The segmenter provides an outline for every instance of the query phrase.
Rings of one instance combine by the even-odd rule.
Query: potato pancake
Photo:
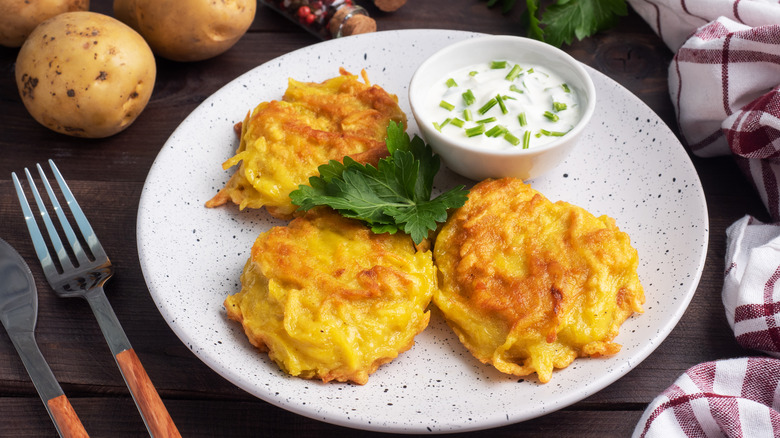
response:
[[[265,208],[273,215],[282,219],[290,219],[297,207],[290,202],[289,193],[302,184],[308,184],[308,177],[318,175],[317,167],[331,160],[341,161],[347,155],[359,162],[375,164],[382,157],[387,155],[385,141],[387,126],[391,120],[406,127],[406,116],[398,105],[397,98],[376,85],[370,86],[364,72],[362,84],[357,76],[340,69],[340,76],[318,83],[307,83],[289,79],[287,89],[281,101],[262,102],[247,116],[241,125],[240,144],[235,155],[223,164],[224,170],[238,164],[238,168],[222,190],[206,203],[206,207],[216,207],[230,200],[242,208]]]
[[[439,272],[439,289],[434,292],[434,301],[462,342],[478,360],[491,364],[504,373],[520,376],[536,373],[542,383],[550,381],[554,368],[565,368],[576,358],[616,354],[621,346],[611,341],[618,335],[620,325],[635,312],[642,312],[644,293],[637,274],[638,256],[627,234],[619,230],[613,219],[606,216],[596,217],[581,208],[561,201],[553,203],[521,180],[508,178],[497,180],[486,180],[474,186],[465,205],[452,214],[435,239],[434,256]]]
[[[241,277],[242,291],[225,299],[228,318],[241,322],[250,342],[263,351],[287,373],[305,378],[365,384],[370,373],[412,347],[415,336],[428,325],[430,313],[427,309],[437,282],[431,251],[417,251],[410,237],[404,234],[375,234],[359,221],[345,218],[328,208],[317,208],[281,227],[275,227],[257,237]]]

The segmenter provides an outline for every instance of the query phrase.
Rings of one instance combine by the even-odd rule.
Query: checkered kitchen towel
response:
[[[753,183],[774,221],[780,221],[780,156],[780,101],[777,96],[780,83],[780,0],[628,0],[631,5],[653,28],[676,54],[669,68],[669,83],[670,95],[677,114],[678,126],[684,141],[694,154],[704,157],[733,154],[743,171]]]
[[[780,359],[758,358],[742,358],[703,363],[692,367],[659,396],[644,413],[633,434],[633,438],[716,437],[772,438],[780,435]]]
[[[764,357],[754,357],[709,362],[692,367],[648,406],[634,432],[634,437],[650,438],[695,437],[780,437],[780,359]],[[747,215],[728,228],[725,277],[722,297],[728,321],[734,331],[736,339],[744,348],[758,351],[780,358],[780,224],[764,224]]]
[[[771,356],[721,360],[693,366],[648,406],[634,432],[634,437],[780,437],[780,291],[780,119],[780,0],[627,0],[676,54],[669,68],[669,87],[681,135],[692,153],[704,157],[732,154],[759,193],[775,223],[764,224],[747,215],[727,229],[727,250],[722,298],[727,319],[738,343],[747,349]]]
[[[722,297],[728,322],[733,330],[737,341],[746,349],[757,350],[780,359],[780,223],[764,224],[747,215],[727,228],[727,248],[725,274]]]

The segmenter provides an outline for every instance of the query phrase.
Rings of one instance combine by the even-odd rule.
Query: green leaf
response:
[[[418,244],[428,236],[429,231],[435,230],[438,222],[446,221],[448,209],[462,206],[466,202],[468,191],[462,186],[456,187],[431,200],[434,178],[440,167],[439,157],[434,154],[432,148],[416,135],[411,140],[400,126],[391,122],[387,132],[387,147],[392,155],[379,161],[377,167],[360,164],[345,156],[343,164],[333,160],[318,167],[320,175],[309,179],[309,186],[302,185],[290,194],[291,201],[305,211],[319,205],[326,205],[338,211],[343,216],[361,220],[367,223],[375,233],[396,233],[399,229],[411,235],[414,242]]]
[[[542,21],[545,25],[545,40],[552,45],[559,47],[563,44],[571,44],[575,37],[580,40],[593,35],[598,32],[610,28],[616,24],[620,16],[627,16],[627,6],[625,0],[559,0],[555,4],[547,7],[542,17]]]
[[[415,136],[410,145],[410,150],[415,159],[420,163],[418,172],[419,176],[414,189],[414,195],[413,199],[417,202],[430,199],[432,192],[434,179],[440,168],[440,160],[438,156],[434,154],[432,148],[428,145],[419,137]]]
[[[340,177],[347,165],[351,164],[353,160],[349,157],[345,157],[344,164],[334,160],[330,160],[328,164],[322,165],[317,168],[319,172],[321,177],[327,182],[334,178]]]
[[[567,44],[571,44],[575,38],[580,40],[612,27],[617,23],[620,17],[627,15],[627,5],[626,0],[558,0],[540,13],[540,7],[541,0],[526,0],[526,9],[523,14],[523,19],[526,24],[528,36],[548,43],[557,47]],[[502,0],[502,12],[507,13],[515,6],[516,0]],[[498,0],[489,0],[488,7],[494,6]]]
[[[394,121],[390,121],[387,130],[386,144],[390,155],[394,154],[396,150],[409,150],[410,139],[408,134],[403,129],[402,125]]]
[[[464,188],[464,186],[459,186],[454,189],[443,194],[433,200],[421,202],[404,209],[391,208],[387,212],[400,224],[405,232],[411,235],[412,238],[417,244],[427,237],[429,231],[435,230],[437,222],[442,222],[446,221],[448,208],[456,208],[463,205],[467,198]]]
[[[526,0],[527,8],[524,17],[527,21],[527,26],[528,28],[527,33],[529,37],[542,41],[544,41],[544,32],[540,26],[540,22],[538,16],[539,0]]]

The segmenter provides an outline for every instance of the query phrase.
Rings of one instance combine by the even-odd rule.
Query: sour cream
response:
[[[434,125],[441,133],[448,136],[466,138],[471,144],[491,149],[524,148],[539,146],[553,141],[569,132],[581,118],[581,109],[577,93],[559,75],[543,66],[503,60],[496,60],[490,63],[471,65],[456,71],[443,78],[428,92],[427,109],[436,121]]]

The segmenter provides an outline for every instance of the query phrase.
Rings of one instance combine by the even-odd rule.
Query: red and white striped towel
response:
[[[780,224],[764,224],[747,215],[727,228],[727,250],[724,285],[722,295],[726,316],[739,344],[747,349],[757,350],[780,359]]]
[[[774,221],[780,221],[780,158],[780,105],[777,88],[780,84],[780,0],[628,0],[631,5],[653,28],[676,54],[669,68],[669,88],[682,138],[693,154],[704,157],[733,154],[744,172],[753,183]]]
[[[779,0],[627,0],[635,11],[644,18],[672,51],[676,52],[691,35],[699,28],[715,20],[720,17],[724,17],[751,27],[780,24],[780,11],[776,8]]]
[[[771,438],[780,436],[780,359],[762,358],[742,358],[703,363],[692,367],[659,396],[644,413],[633,434],[633,438],[714,437]]]
[[[780,0],[627,0],[631,5],[654,29],[676,54],[669,68],[669,87],[681,135],[692,153],[704,157],[732,154],[761,197],[775,223],[764,224],[747,215],[727,229],[727,250],[722,298],[727,319],[739,344],[747,349],[773,356],[721,360],[693,366],[648,406],[634,432],[634,437],[780,437],[780,384],[780,313]]]
[[[683,437],[780,437],[780,359],[761,357],[753,357],[709,362],[692,367],[648,406],[634,432],[634,437],[658,437],[662,438]],[[725,277],[722,297],[727,319],[735,334],[736,339],[744,348],[759,351],[775,357],[780,357],[780,224],[763,224],[748,215],[728,227]]]

